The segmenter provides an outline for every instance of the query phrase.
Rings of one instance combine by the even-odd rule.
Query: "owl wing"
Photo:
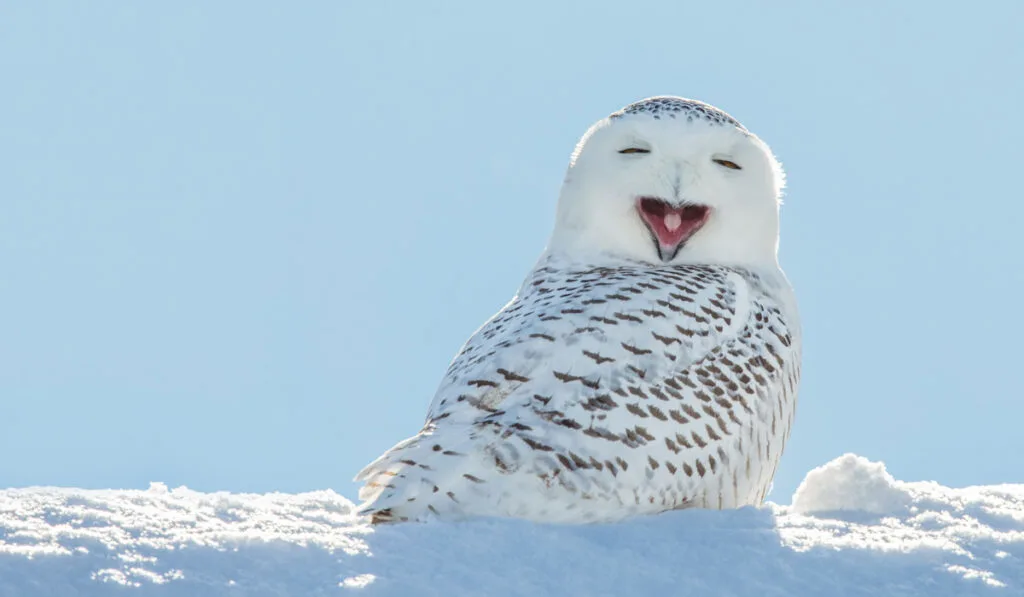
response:
[[[398,518],[420,517],[419,511],[473,511],[461,501],[496,500],[539,478],[562,489],[620,502],[634,498],[621,493],[626,488],[658,485],[660,477],[680,477],[679,491],[684,492],[687,478],[695,483],[731,458],[737,437],[761,421],[772,430],[788,429],[788,410],[772,401],[789,383],[795,393],[795,366],[799,348],[783,312],[760,277],[748,272],[708,266],[678,266],[670,268],[633,267],[562,271],[541,267],[527,280],[518,296],[474,334],[451,364],[429,410],[427,422],[419,434],[395,446],[357,476],[367,483],[360,493],[368,510]],[[761,450],[772,438],[750,437],[750,452]]]

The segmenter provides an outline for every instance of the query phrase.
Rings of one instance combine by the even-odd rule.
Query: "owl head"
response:
[[[678,97],[655,97],[633,103],[594,124],[582,137],[573,153],[558,201],[556,224],[547,250],[573,260],[588,261],[605,258],[645,262],[654,265],[686,263],[733,265],[753,267],[777,265],[780,197],[785,173],[767,145],[725,112],[702,102]]]

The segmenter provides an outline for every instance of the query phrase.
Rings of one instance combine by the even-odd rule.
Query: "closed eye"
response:
[[[645,154],[650,153],[650,150],[636,147],[630,147],[621,150],[617,153],[624,154]]]
[[[734,170],[740,170],[743,168],[734,162],[728,160],[720,159],[712,159],[715,163],[724,167]]]

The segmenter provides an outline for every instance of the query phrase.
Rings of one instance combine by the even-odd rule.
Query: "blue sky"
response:
[[[800,298],[805,334],[804,373],[796,424],[776,480],[775,500],[786,502],[806,471],[850,450],[885,462],[898,479],[935,479],[950,486],[1024,480],[1021,296],[1024,292],[1024,199],[1019,191],[1024,129],[1024,47],[1018,38],[1024,3],[904,3],[734,2],[724,5],[522,2],[504,5],[364,2],[131,4],[109,1],[84,4],[40,2],[8,4],[0,28],[0,362],[0,486],[144,487],[151,479],[202,490],[297,491],[329,487],[354,498],[353,473],[389,446],[416,431],[449,359],[475,328],[510,298],[546,242],[563,171],[576,140],[592,122],[638,98],[665,93],[699,98],[727,110],[769,143],[788,171],[781,258]]]

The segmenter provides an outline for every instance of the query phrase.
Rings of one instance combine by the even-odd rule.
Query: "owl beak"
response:
[[[710,213],[710,207],[691,203],[675,205],[656,197],[639,197],[635,203],[638,213],[650,232],[660,258],[664,262],[672,261],[685,244],[706,222]]]

